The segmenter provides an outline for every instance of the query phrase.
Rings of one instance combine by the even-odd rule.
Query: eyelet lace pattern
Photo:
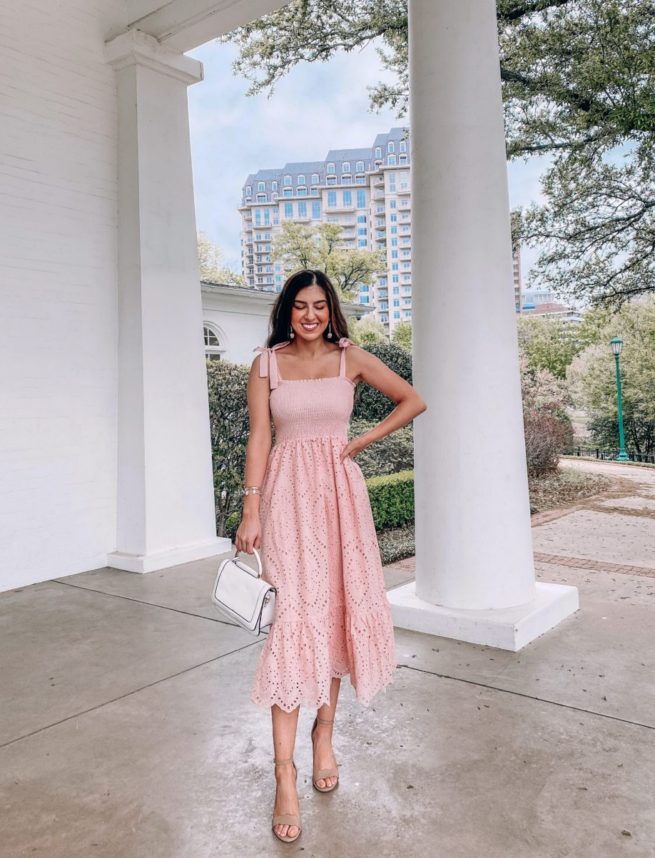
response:
[[[329,703],[331,678],[349,676],[358,700],[366,706],[380,690],[393,681],[396,662],[392,617],[386,594],[378,543],[366,484],[360,466],[348,456],[342,463],[339,456],[347,441],[348,426],[353,405],[354,383],[345,376],[345,351],[353,342],[342,336],[339,375],[328,378],[288,380],[280,378],[274,351],[288,342],[268,348],[260,347],[260,375],[270,376],[270,406],[277,436],[269,457],[260,502],[262,576],[277,588],[275,620],[259,655],[251,693],[252,703],[268,707],[275,704],[287,712],[302,704],[316,708]],[[294,381],[332,383],[296,385]]]

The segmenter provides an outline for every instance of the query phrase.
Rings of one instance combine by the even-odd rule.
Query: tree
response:
[[[527,467],[529,476],[536,477],[557,470],[560,453],[571,451],[573,439],[573,427],[567,409],[572,403],[570,395],[564,382],[554,376],[552,372],[545,368],[535,369],[530,367],[525,355],[520,355],[520,372]]]
[[[647,300],[634,301],[627,304],[614,316],[598,336],[597,341],[589,346],[574,359],[566,375],[574,398],[589,414],[589,426],[596,443],[613,448],[618,447],[617,402],[614,359],[609,344],[613,336],[620,336],[624,341],[621,363],[624,422],[627,446],[639,454],[652,455],[655,451],[655,297]]]
[[[371,284],[376,273],[384,271],[386,267],[384,256],[380,251],[369,251],[358,249],[347,249],[343,247],[343,227],[336,224],[323,223],[316,226],[309,226],[284,219],[281,225],[281,230],[272,240],[271,254],[274,261],[280,261],[287,276],[298,269],[307,268],[322,270],[329,276],[345,300],[353,300],[357,295],[359,286]]]
[[[412,353],[412,326],[410,321],[403,321],[395,326],[392,336],[392,342]]]
[[[223,261],[223,253],[219,245],[212,242],[203,231],[198,233],[197,240],[198,255],[201,280],[210,283],[216,283],[242,286],[246,286],[244,278],[230,269]]]
[[[362,381],[357,387],[357,392],[352,415],[354,419],[361,419],[371,421],[379,421],[385,418],[395,407],[395,403],[381,392],[367,383]],[[399,375],[412,384],[412,356],[407,351],[396,344],[387,342],[381,342],[367,345],[366,350],[375,355]]]
[[[655,16],[651,0],[498,0],[497,12],[509,158],[549,154],[551,162],[543,181],[544,205],[530,207],[525,214],[524,237],[530,243],[544,247],[533,280],[563,295],[620,306],[628,297],[655,290],[655,168],[653,150],[655,131]],[[384,67],[395,74],[395,82],[371,88],[370,96],[373,107],[391,106],[400,117],[406,113],[408,95],[407,0],[296,0],[225,37],[241,47],[233,69],[251,80],[248,94],[274,90],[275,83],[300,61],[326,61],[339,50],[350,51],[377,40]]]
[[[521,351],[525,355],[528,367],[534,371],[545,369],[552,373],[556,378],[562,379],[566,378],[566,370],[575,356],[582,350],[584,344],[579,337],[576,326],[557,319],[551,319],[532,316],[519,316],[517,320],[519,345]]]
[[[239,521],[242,501],[241,492],[245,467],[246,449],[249,433],[249,414],[247,404],[247,386],[249,367],[222,360],[207,362],[210,433],[211,439],[217,532],[219,536],[233,536]]]
[[[363,348],[370,346],[377,343],[388,343],[389,339],[385,328],[383,324],[370,315],[367,315],[362,318],[353,322],[349,327],[351,331],[351,339]]]

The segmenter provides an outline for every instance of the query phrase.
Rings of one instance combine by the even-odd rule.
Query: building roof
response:
[[[374,152],[376,147],[386,147],[389,141],[399,141],[406,138],[409,129],[402,127],[394,127],[388,132],[378,134],[372,146],[353,148],[329,150],[324,161],[298,162],[288,162],[283,167],[262,169],[248,175],[243,186],[243,199],[245,200],[245,188],[259,182],[265,182],[269,191],[271,182],[276,180],[280,186],[285,175],[295,176],[317,173],[319,177],[319,184],[325,184],[326,164],[333,161],[337,172],[341,172],[341,166],[344,162],[355,162],[362,159],[365,163],[365,170],[369,172],[375,159]],[[403,153],[403,157],[409,158],[409,153]],[[351,172],[355,172],[354,163],[351,166]],[[386,150],[383,157],[387,155]]]

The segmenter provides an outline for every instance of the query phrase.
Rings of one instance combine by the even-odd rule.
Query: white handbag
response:
[[[224,559],[220,564],[212,592],[212,599],[218,610],[227,618],[253,634],[259,635],[273,623],[276,589],[261,578],[262,572],[261,558],[257,549],[252,548],[257,560],[258,571],[234,556]]]

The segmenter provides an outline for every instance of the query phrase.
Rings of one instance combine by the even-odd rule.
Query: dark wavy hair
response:
[[[332,339],[327,338],[327,327],[323,334],[323,338],[328,342],[336,343],[342,337],[348,337],[348,327],[346,319],[341,309],[337,293],[329,277],[321,270],[304,269],[296,272],[287,279],[278,295],[272,310],[269,325],[270,332],[266,344],[269,348],[280,342],[289,340],[289,330],[291,326],[291,313],[297,293],[306,286],[317,285],[321,287],[325,293],[329,309],[329,317],[331,321]]]

